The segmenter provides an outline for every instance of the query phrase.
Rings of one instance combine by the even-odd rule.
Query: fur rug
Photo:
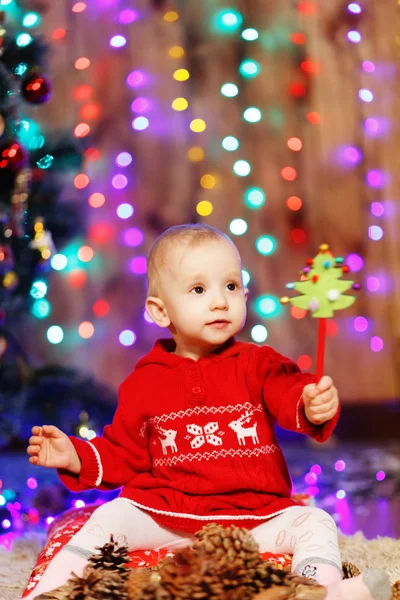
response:
[[[4,547],[0,547],[0,600],[19,600],[36,560],[36,558],[44,544],[43,536],[30,534],[14,540],[11,551],[7,551]],[[340,545],[343,560],[354,563],[361,570],[370,567],[377,567],[385,569],[390,575],[392,583],[400,579],[400,540],[384,537],[379,537],[373,540],[367,540],[360,532],[351,537],[340,536]]]

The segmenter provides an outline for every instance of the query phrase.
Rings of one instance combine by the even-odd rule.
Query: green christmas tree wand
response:
[[[356,299],[355,296],[343,295],[350,288],[357,290],[361,288],[358,283],[341,279],[342,275],[350,271],[349,267],[344,264],[343,258],[335,258],[330,251],[328,244],[322,244],[319,248],[319,253],[312,259],[307,260],[299,281],[294,283],[288,283],[286,287],[297,291],[303,295],[290,298],[286,296],[279,300],[283,304],[290,302],[298,308],[311,311],[311,316],[319,319],[316,372],[317,384],[323,376],[324,363],[326,328],[326,319],[334,316],[334,311],[344,309],[352,305]]]

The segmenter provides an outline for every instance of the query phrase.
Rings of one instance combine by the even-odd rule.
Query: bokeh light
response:
[[[373,292],[379,291],[381,284],[379,278],[378,278],[374,276],[369,276],[367,279],[367,287],[368,291]]]
[[[257,39],[258,39],[259,35],[257,30],[253,28],[248,28],[244,30],[243,29],[242,35],[241,33],[243,39],[245,39],[247,41],[253,41]]]
[[[251,171],[251,167],[249,163],[247,161],[243,160],[239,160],[235,162],[233,166],[233,170],[236,175],[244,177],[245,176],[249,175]]]
[[[78,332],[80,336],[84,339],[90,339],[94,334],[95,329],[92,323],[88,321],[85,321],[80,324],[78,328]]]
[[[246,190],[245,195],[245,201],[246,205],[250,208],[258,208],[262,206],[265,202],[266,197],[264,192],[261,188],[253,187]]]
[[[368,227],[368,234],[370,239],[376,241],[380,240],[383,236],[383,231],[381,227],[375,225]]]
[[[291,196],[287,199],[286,203],[287,207],[291,210],[294,211],[300,210],[302,206],[302,201],[299,197],[295,196]]]
[[[126,80],[129,87],[134,88],[139,88],[146,84],[148,82],[148,78],[146,74],[142,71],[138,70],[134,70],[128,75],[127,80]]]
[[[259,74],[260,70],[260,66],[259,65],[256,61],[250,59],[246,59],[241,62],[241,63],[239,67],[239,71],[241,75],[245,78],[250,78],[254,77]]]
[[[363,332],[367,330],[368,328],[368,320],[361,316],[359,316],[354,319],[353,324],[354,329],[358,332]]]
[[[149,125],[149,121],[146,117],[140,116],[141,117],[136,117],[132,122],[132,128],[138,131],[142,131],[146,129]]]
[[[263,255],[269,255],[273,253],[276,247],[276,243],[274,239],[270,236],[265,235],[260,237],[259,237],[256,242],[256,248],[259,253]]]
[[[88,201],[89,205],[93,208],[98,208],[102,206],[105,202],[105,196],[102,194],[97,192],[92,194],[88,197]]]
[[[201,216],[208,216],[212,213],[213,209],[213,206],[211,202],[206,200],[202,200],[204,201],[201,201],[197,204],[196,209],[197,213]]]
[[[174,110],[180,112],[178,111],[183,111],[187,109],[189,105],[187,99],[182,97],[174,99],[171,105]]]
[[[115,48],[120,48],[126,45],[127,41],[125,37],[121,35],[116,35],[112,37],[110,41],[110,45]]]
[[[136,339],[136,335],[133,331],[129,330],[125,330],[120,333],[119,338],[119,342],[124,346],[131,346],[135,343]]]
[[[254,107],[250,107],[245,110],[243,114],[243,118],[248,122],[253,123],[260,121],[262,117],[262,113],[261,112],[258,108]]]
[[[373,352],[380,352],[383,348],[384,347],[384,343],[381,337],[377,336],[373,336],[370,341],[370,347]]]
[[[257,313],[265,317],[271,317],[275,316],[280,312],[281,308],[278,298],[269,295],[265,295],[260,297],[256,300],[255,307]]]
[[[54,326],[49,327],[46,334],[47,336],[48,341],[53,344],[57,344],[61,343],[64,337],[64,333],[61,327],[56,325],[52,325]]]
[[[221,88],[221,92],[224,96],[229,97],[234,97],[239,94],[239,89],[237,85],[233,83],[224,83]]]
[[[140,275],[145,274],[147,270],[147,262],[145,257],[141,256],[137,256],[132,259],[129,264],[130,271],[135,274]]]
[[[93,259],[94,253],[93,249],[89,246],[84,246],[80,247],[77,254],[79,259],[83,262],[89,262]]]
[[[112,186],[116,189],[120,190],[125,188],[128,184],[128,180],[126,176],[121,174],[116,174],[112,179]]]
[[[52,268],[58,271],[61,271],[67,267],[68,262],[68,258],[64,255],[60,253],[56,253],[51,259],[51,264]]]
[[[131,217],[134,213],[134,209],[132,205],[128,203],[123,203],[118,206],[116,211],[119,218],[123,219],[127,219]]]
[[[202,132],[206,129],[206,125],[205,121],[199,118],[197,118],[192,120],[190,124],[190,128],[192,131],[197,133]]]
[[[126,245],[132,247],[136,247],[143,243],[144,237],[142,231],[137,228],[130,228],[125,230],[122,235],[123,241]]]
[[[241,219],[242,218],[239,218],[232,220],[229,226],[230,232],[235,235],[239,236],[244,234],[247,230],[248,226],[245,220]]]
[[[183,68],[179,68],[181,69],[177,69],[173,74],[173,78],[177,81],[185,81],[190,78],[190,74],[188,70]]]
[[[110,310],[110,306],[108,302],[102,299],[100,299],[95,302],[92,307],[92,310],[95,316],[100,318],[104,317],[108,314]]]
[[[266,340],[268,336],[268,332],[266,327],[260,324],[253,326],[251,330],[251,336],[254,341],[258,343],[262,343]]]
[[[120,152],[116,158],[116,164],[121,167],[125,167],[130,165],[131,164],[133,159],[131,154],[127,152],[122,152],[121,154]]]
[[[205,189],[210,189],[214,188],[216,184],[216,180],[214,176],[210,174],[204,174],[200,179],[200,186]]]
[[[225,150],[230,151],[234,151],[238,149],[240,145],[239,141],[236,137],[232,136],[226,136],[222,141],[222,146]]]
[[[362,257],[357,254],[351,254],[346,257],[345,263],[346,262],[352,272],[357,272],[363,269],[364,265],[364,261],[363,261]]]

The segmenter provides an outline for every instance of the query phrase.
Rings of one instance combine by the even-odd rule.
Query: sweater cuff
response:
[[[321,443],[325,442],[331,435],[338,421],[340,413],[340,405],[338,408],[337,412],[333,418],[326,422],[320,425],[312,424],[307,418],[304,411],[304,405],[303,396],[301,392],[296,408],[296,420],[297,432],[308,435],[317,441]]]
[[[58,469],[58,474],[61,481],[70,491],[77,492],[95,488],[101,484],[103,476],[103,472],[102,465],[99,453],[96,447],[90,442],[84,441],[74,437],[69,437],[73,444],[78,455],[81,460],[81,471],[79,475],[70,472],[62,469]]]

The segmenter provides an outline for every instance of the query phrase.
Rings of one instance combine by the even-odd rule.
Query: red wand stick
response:
[[[323,375],[324,365],[325,342],[326,330],[326,318],[319,318],[318,331],[317,359],[316,368],[316,379],[318,384],[321,379]]]

